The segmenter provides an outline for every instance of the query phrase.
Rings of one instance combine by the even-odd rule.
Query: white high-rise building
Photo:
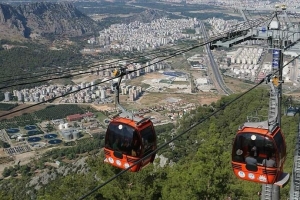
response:
[[[24,96],[22,92],[20,91],[18,91],[17,94],[18,101],[22,102],[23,100],[24,102]]]
[[[10,101],[11,99],[11,93],[9,92],[5,92],[4,95],[5,98],[4,101]]]
[[[106,94],[105,90],[101,89],[103,90],[100,90],[101,96],[100,97],[101,99],[105,99],[106,98]]]

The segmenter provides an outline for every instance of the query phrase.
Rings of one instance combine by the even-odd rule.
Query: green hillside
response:
[[[151,200],[164,199],[225,199],[229,196],[233,199],[259,199],[258,193],[261,189],[261,185],[254,183],[244,182],[236,178],[232,171],[230,162],[232,142],[239,125],[246,121],[246,117],[254,113],[259,108],[258,115],[265,115],[264,110],[268,105],[269,91],[264,89],[256,89],[225,108],[215,116],[204,122],[174,142],[175,148],[168,147],[159,151],[158,154],[169,158],[168,165],[163,167],[158,167],[159,158],[155,161],[155,165],[150,165],[137,173],[126,172],[85,199],[147,199]],[[100,154],[91,154],[86,161],[86,165],[78,171],[72,172],[65,176],[59,175],[47,185],[43,185],[38,191],[28,184],[30,177],[25,175],[20,178],[13,178],[0,181],[0,199],[71,199],[77,199],[121,171],[103,163],[104,155],[100,150]],[[200,107],[189,115],[185,116],[176,126],[175,135],[181,133],[196,122],[200,121],[213,112],[238,96],[234,94],[223,98],[210,106]],[[298,129],[298,117],[290,118],[282,116],[282,128],[286,139],[288,156],[285,165],[285,171],[291,173],[296,133]],[[171,138],[171,131],[168,127],[165,132],[159,134],[159,145]],[[289,184],[281,190],[281,199],[288,199]],[[57,172],[55,168],[46,168],[49,174]],[[64,163],[66,167],[71,164]],[[30,167],[35,166],[31,163]]]

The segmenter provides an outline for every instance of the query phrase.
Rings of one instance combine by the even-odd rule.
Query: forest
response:
[[[20,116],[17,116],[13,118],[9,119],[4,119],[0,121],[0,129],[5,129],[14,127],[16,128],[20,126],[24,126],[29,124],[33,124],[47,120],[59,119],[66,118],[66,116],[74,114],[82,114],[86,111],[91,109],[84,108],[79,106],[75,104],[61,104],[59,105],[50,105],[48,106],[44,109],[37,111],[33,113],[25,113]],[[1,105],[0,103],[0,107],[1,109]],[[6,105],[10,105],[12,104],[8,104]]]
[[[20,77],[23,79],[31,77],[29,82],[33,81],[32,75],[34,74],[36,78],[35,79],[39,78],[39,74],[43,71],[41,78],[45,78],[45,73],[49,72],[58,72],[62,69],[69,68],[73,68],[77,67],[81,65],[85,67],[88,65],[87,62],[80,52],[79,46],[73,45],[60,50],[50,50],[46,45],[30,43],[31,42],[25,43],[12,42],[4,40],[0,40],[0,46],[6,44],[12,47],[12,48],[5,50],[0,48],[0,69],[1,67],[0,76],[2,79],[0,85],[1,87],[6,85],[15,83],[16,79]],[[39,84],[30,84],[25,87],[33,87]],[[12,89],[20,89],[25,88],[21,86],[19,87],[15,87]],[[49,78],[49,75],[46,77]]]
[[[183,199],[225,199],[229,197],[233,199],[259,199],[258,193],[261,189],[261,185],[254,183],[241,181],[234,176],[231,167],[231,154],[232,142],[239,126],[246,121],[246,117],[256,112],[258,108],[262,111],[268,106],[269,92],[265,89],[261,88],[252,91],[225,108],[223,106],[238,96],[238,94],[223,97],[222,99],[210,105],[199,107],[190,114],[185,116],[175,127],[169,125],[159,129],[158,137],[160,141],[170,141],[172,132],[176,135],[182,133],[196,122],[200,122],[217,109],[222,108],[222,110],[174,141],[174,146],[165,148],[156,153],[168,158],[168,164],[162,167],[158,165],[159,161],[158,156],[154,163],[149,165],[137,173],[126,172],[98,190],[86,199]],[[64,176],[58,176],[49,183],[37,190],[27,184],[31,176],[24,176],[24,171],[29,170],[27,167],[19,168],[19,173],[15,173],[18,168],[10,169],[16,178],[5,179],[0,182],[0,199],[69,199],[77,199],[120,172],[120,170],[103,163],[104,156],[102,150],[97,154],[90,154],[86,162],[87,171],[83,173],[72,172]],[[294,117],[282,116],[282,128],[286,138],[288,156],[285,164],[284,171],[291,173],[292,169],[296,135],[299,121],[298,116]],[[287,199],[289,194],[289,184],[281,190],[281,199]],[[56,151],[42,157],[45,159],[48,155],[49,158],[66,155]],[[68,158],[75,158],[79,155],[73,155]],[[97,149],[101,142],[94,145]],[[78,154],[78,150],[74,150],[73,154]],[[54,173],[56,169],[52,168],[50,172]],[[86,151],[93,151],[89,147]]]

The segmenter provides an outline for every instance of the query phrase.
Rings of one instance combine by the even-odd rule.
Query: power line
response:
[[[56,77],[39,80],[30,82],[20,83],[13,84],[1,87],[0,88],[0,89],[4,89],[15,86],[28,85],[28,84],[39,83],[57,79],[69,78],[81,75],[88,74],[94,72],[94,70],[92,69],[87,69],[91,71],[82,72],[77,74],[70,74],[63,76]],[[122,59],[109,63],[104,64],[107,65],[118,63],[119,61],[123,61],[135,59],[133,58],[132,58],[131,59],[121,60]],[[100,70],[99,71],[103,71],[109,69],[113,69],[119,67],[117,66],[111,66],[113,67],[105,68],[104,68]],[[175,50],[175,53],[178,54],[187,49],[182,48],[178,50]],[[158,55],[154,58],[151,59],[156,59],[161,57],[165,57],[167,55]],[[133,61],[125,65],[126,66],[127,66],[134,63],[139,60],[135,60],[137,61]],[[23,79],[31,79],[35,77],[40,77],[40,75],[35,76],[26,78]],[[168,52],[171,50],[163,50],[165,51],[160,51],[160,53]],[[92,67],[95,67],[102,64],[97,63]],[[143,58],[146,56],[139,56],[135,58],[139,58]],[[53,72],[52,74],[57,74],[62,72]],[[155,55],[154,53],[152,54],[147,54],[147,56],[154,55]],[[11,79],[13,80],[8,80],[11,81],[15,81],[19,79]],[[47,76],[51,75],[49,73],[48,72]],[[8,81],[2,81],[4,82],[0,82],[1,83],[6,82]],[[68,72],[72,72],[70,71],[65,71]],[[98,70],[99,69],[94,69],[97,70],[98,72]],[[142,69],[141,67],[140,69]]]
[[[52,101],[59,98],[64,97],[71,94],[76,93],[82,90],[90,88],[91,86],[86,86],[88,87],[81,88],[77,90],[61,95],[48,100],[43,101],[17,110],[13,111],[12,112],[1,115],[0,118],[6,116],[11,115],[9,114],[17,113],[17,112],[25,110],[32,107],[46,103],[50,101]],[[176,56],[180,54],[182,54],[181,53],[177,53],[177,54],[172,55],[168,57],[158,61],[145,66],[138,69],[132,70],[127,73],[132,73],[139,70],[155,64],[171,58]],[[94,85],[92,86],[100,85],[100,84],[105,83],[114,79],[118,77],[114,77],[101,82]],[[183,53],[199,47],[200,46],[196,46],[188,49],[182,52]],[[205,45],[206,43],[202,44]]]
[[[14,75],[12,76],[6,76],[0,77],[0,79],[7,78],[12,78],[16,77]],[[24,73],[16,76],[30,75],[32,75],[32,72],[28,72],[30,73]],[[124,59],[120,59],[116,61],[111,62],[113,63],[116,62],[123,60],[129,60],[134,58],[134,57],[132,58]],[[91,65],[98,66],[96,65],[101,65],[101,63],[95,63]],[[45,73],[47,74],[38,74],[41,75],[47,75],[50,73]],[[21,80],[22,78],[18,79],[11,79],[14,80]],[[52,69],[55,70],[57,70],[57,68]],[[73,70],[77,68],[72,68],[72,70]],[[10,79],[6,80],[4,81],[10,81],[8,80]],[[67,73],[69,70],[66,70]],[[111,64],[111,63],[107,63],[107,64]],[[77,69],[80,70],[79,67]],[[45,71],[41,71],[39,72],[43,72]],[[31,77],[27,77],[25,78],[29,78]],[[55,71],[54,74],[56,73]],[[141,56],[140,54],[139,56]],[[36,71],[35,73],[37,73]],[[0,83],[2,83],[1,81]]]
[[[61,71],[57,71],[49,73],[48,74],[46,69],[46,73],[42,74],[37,74],[33,76],[16,78],[8,79],[0,82],[0,84],[13,81],[25,80],[35,78],[41,78],[41,76],[57,75],[59,72],[60,74],[67,73],[71,73],[77,72],[83,70],[82,67],[77,67],[79,68],[66,69],[68,70]],[[115,61],[110,62],[106,62],[100,63],[98,62],[88,66],[86,67],[95,67],[103,65],[108,65],[115,64],[121,61],[130,61],[134,59],[146,57],[145,56],[153,55],[157,54],[157,51],[150,51],[150,54],[149,52],[144,55],[144,54],[139,55],[131,58],[125,59],[119,59]],[[159,51],[159,53],[169,52],[171,50],[167,49],[163,49],[163,51]],[[9,76],[4,76],[6,77],[0,77],[0,79],[2,78],[6,78]],[[28,75],[32,75],[32,73],[27,73]],[[21,74],[22,76],[27,74]],[[52,70],[56,70],[58,69],[54,69]],[[15,76],[11,76],[9,77],[13,77]]]
[[[205,45],[210,43],[217,39],[219,39],[223,37],[224,36],[219,36],[217,37],[211,38],[205,42],[203,42],[198,45],[196,45],[186,49],[173,54],[165,58],[158,61],[145,66],[138,69],[132,70],[127,73],[132,73],[139,70],[155,64],[174,57],[183,53],[187,52]],[[81,88],[77,90],[61,95],[48,100],[43,101],[26,107],[13,111],[12,112],[1,115],[0,118],[21,111],[28,109],[35,106],[40,105],[59,98],[64,97],[66,96],[80,91],[92,87],[90,86],[82,88]],[[105,81],[103,81],[92,86],[94,86],[99,85],[106,82],[110,81],[116,78],[116,77],[108,79]],[[265,22],[259,20],[257,24],[255,25],[258,25],[263,22]],[[227,30],[224,34],[228,33],[228,31]],[[248,28],[244,30],[248,30],[250,28]]]
[[[257,84],[240,95],[227,103],[217,110],[210,114],[205,117],[205,118],[198,121],[187,129],[181,133],[177,135],[167,142],[162,145],[152,152],[145,156],[141,158],[137,161],[132,164],[131,166],[126,169],[123,170],[117,174],[98,186],[92,190],[88,193],[78,199],[80,200],[84,199],[99,189],[103,187],[115,179],[131,169],[133,167],[149,157],[176,140],[183,135],[187,133],[191,130],[210,118],[210,117],[214,116],[219,112],[224,109],[228,106],[242,97],[257,87],[261,84],[267,79],[268,79],[276,73],[277,72],[273,72],[273,73],[268,75]],[[293,58],[293,59],[283,66],[283,68],[293,61],[299,57],[300,57],[300,55],[297,55],[299,56]]]
[[[19,86],[31,84],[38,83],[40,83],[52,80],[67,78],[75,77],[76,76],[83,75],[91,73],[95,72],[94,71],[93,69],[92,71],[80,72],[82,73],[74,74],[70,74],[63,76],[56,77],[50,78],[34,81],[22,83],[11,84],[11,85],[0,87],[0,90],[15,86]],[[99,71],[102,71],[116,68],[119,66],[111,66],[113,67],[103,68],[100,70]],[[178,54],[182,52],[180,51],[184,51],[187,50],[182,48],[181,50],[178,50],[174,53]],[[124,60],[119,60],[111,63],[107,63],[105,64],[108,65],[114,63],[116,63],[120,61],[126,61]],[[165,57],[163,54],[151,59],[156,59],[161,57]],[[125,67],[130,65],[136,62],[136,60],[125,65]],[[60,72],[55,72],[52,74],[56,74]],[[144,56],[142,57],[136,57],[139,58],[143,58]],[[101,65],[99,64],[95,64],[95,66],[97,65]],[[35,77],[31,77],[29,78],[33,78]],[[98,70],[98,69],[96,70],[97,72]],[[130,60],[132,59],[127,59]],[[35,76],[38,77],[40,76]],[[140,69],[142,69],[141,67]],[[89,70],[91,70],[90,68]]]
[[[87,74],[92,72],[84,72],[82,73],[81,73],[73,75],[68,75],[60,77],[50,78],[36,81],[32,82],[28,82],[16,84],[0,87],[0,89],[4,89],[15,86],[27,85],[29,84],[45,82],[51,80],[66,78],[70,78],[72,77]],[[220,36],[215,36],[215,37],[210,39],[206,44],[207,44],[217,39],[219,39],[223,37],[222,34],[226,34],[231,32],[233,29],[226,31],[220,33]],[[236,24],[234,29],[235,30],[243,28],[248,26],[244,24],[246,23],[238,23],[239,24]],[[266,20],[262,18],[252,22],[256,23],[254,22],[258,23],[255,25],[258,25]],[[31,79],[37,77],[38,77],[42,76],[39,74],[39,75],[26,78],[21,78],[18,80],[22,80]],[[52,72],[54,73],[43,74],[48,76],[51,74],[56,74],[60,72]],[[178,51],[174,53],[177,54],[178,54],[182,51],[186,52],[184,51],[186,50],[176,50]],[[247,23],[251,26],[248,28],[244,30],[247,30],[253,26],[253,24],[250,24],[250,22]],[[112,64],[123,60],[118,60],[111,63],[106,63],[108,64]],[[96,63],[98,64],[94,64],[93,68],[94,67],[102,64]],[[197,45],[195,46],[196,48],[202,46],[204,45]],[[152,59],[155,59],[159,57],[165,57],[163,56],[155,56],[157,57]],[[9,81],[9,80],[1,82],[0,83],[4,83]],[[12,79],[11,81],[15,81],[19,79]],[[142,56],[137,56],[137,58],[142,58]],[[146,56],[153,55],[151,54],[147,54]],[[129,65],[135,62],[132,62],[127,65]],[[114,68],[116,67],[110,67],[112,68],[107,68],[109,69]],[[64,72],[71,72],[68,70]],[[130,58],[132,59],[127,59],[130,60],[135,58]],[[238,26],[243,25],[240,27]],[[102,69],[105,70],[107,69]]]
[[[220,111],[240,98],[255,88],[263,82],[262,80],[261,82],[247,91],[231,101],[223,106],[223,107],[209,115],[205,118],[199,121],[190,127],[190,128],[178,135],[168,142],[162,145],[154,151],[142,158],[136,162],[131,166],[125,170],[122,171],[104,183],[94,189],[79,199],[83,199],[90,195],[96,191],[127,171],[135,165],[152,155],[169,144],[188,132],[200,124],[216,114]],[[3,117],[8,115],[14,113],[33,107],[61,97],[67,96],[68,95],[90,87],[92,86],[87,86],[89,87],[82,88],[79,90],[74,91],[57,97],[53,98],[50,100],[44,101],[27,107],[22,109],[17,110],[7,114],[1,115],[0,117]],[[188,49],[187,50],[173,55],[159,61],[155,63],[150,64],[152,65],[158,63],[176,56],[183,53],[194,49],[214,41],[211,39],[206,42],[202,43],[202,45],[198,45]],[[98,85],[114,79],[115,78],[112,78],[105,81],[103,81],[95,85]],[[128,72],[131,73],[141,69],[138,69]],[[144,68],[150,66],[149,64],[148,66],[142,67]],[[223,37],[219,37],[215,39],[222,38]]]
[[[49,77],[48,76],[53,74],[56,75],[59,73],[69,73],[79,72],[83,70],[82,65],[81,67],[69,69],[62,71],[60,71],[56,68],[52,70],[56,70],[55,72],[40,74],[33,73],[36,75],[34,76],[25,77],[15,78],[14,76],[10,76],[0,77],[0,79],[9,77],[13,77],[13,79],[8,79],[0,82],[0,84],[12,81],[13,81],[25,80],[39,77],[38,78],[45,76]],[[145,52],[144,53],[137,56],[125,59],[120,59],[110,62],[95,62],[95,63],[88,66],[89,67],[97,67],[103,65],[110,65],[118,63],[121,61],[133,61],[129,64],[131,64],[135,62],[134,59],[138,59],[143,58],[146,56],[157,55],[157,50],[153,51]],[[159,49],[159,53],[171,52],[170,51],[170,49]],[[22,74],[19,76],[28,75],[32,75],[32,73],[28,73],[26,74]],[[155,58],[162,57],[163,57],[163,55],[159,55]],[[45,79],[45,81],[50,80],[52,79]],[[179,50],[175,50],[173,51],[177,51]],[[87,69],[90,70],[90,69],[91,68]],[[25,85],[25,83],[22,84]]]

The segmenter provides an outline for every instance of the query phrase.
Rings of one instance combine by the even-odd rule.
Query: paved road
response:
[[[210,49],[209,45],[206,45],[207,52],[209,57],[210,61],[213,71],[214,75],[216,79],[217,83],[223,92],[228,95],[233,93],[225,84],[221,74],[220,73],[218,69],[218,67],[214,59]],[[202,32],[206,40],[209,38],[205,28],[204,24],[201,22],[200,26],[202,30]],[[188,17],[177,13],[169,12],[167,12],[178,16],[185,17],[185,18]],[[140,7],[149,9],[148,8],[148,7],[141,6],[135,5],[133,5],[129,3],[126,4],[128,4],[135,7]],[[165,12],[167,11],[162,10],[160,9],[154,9],[156,10]]]
[[[215,61],[211,51],[210,49],[210,45],[208,44],[206,44],[206,48],[207,52],[211,65],[213,72],[214,75],[217,82],[217,83],[223,92],[228,95],[233,93],[225,84],[222,76],[219,71],[218,66]],[[208,34],[203,23],[204,22],[200,22],[200,27],[202,31],[204,37],[206,42],[209,39]]]

